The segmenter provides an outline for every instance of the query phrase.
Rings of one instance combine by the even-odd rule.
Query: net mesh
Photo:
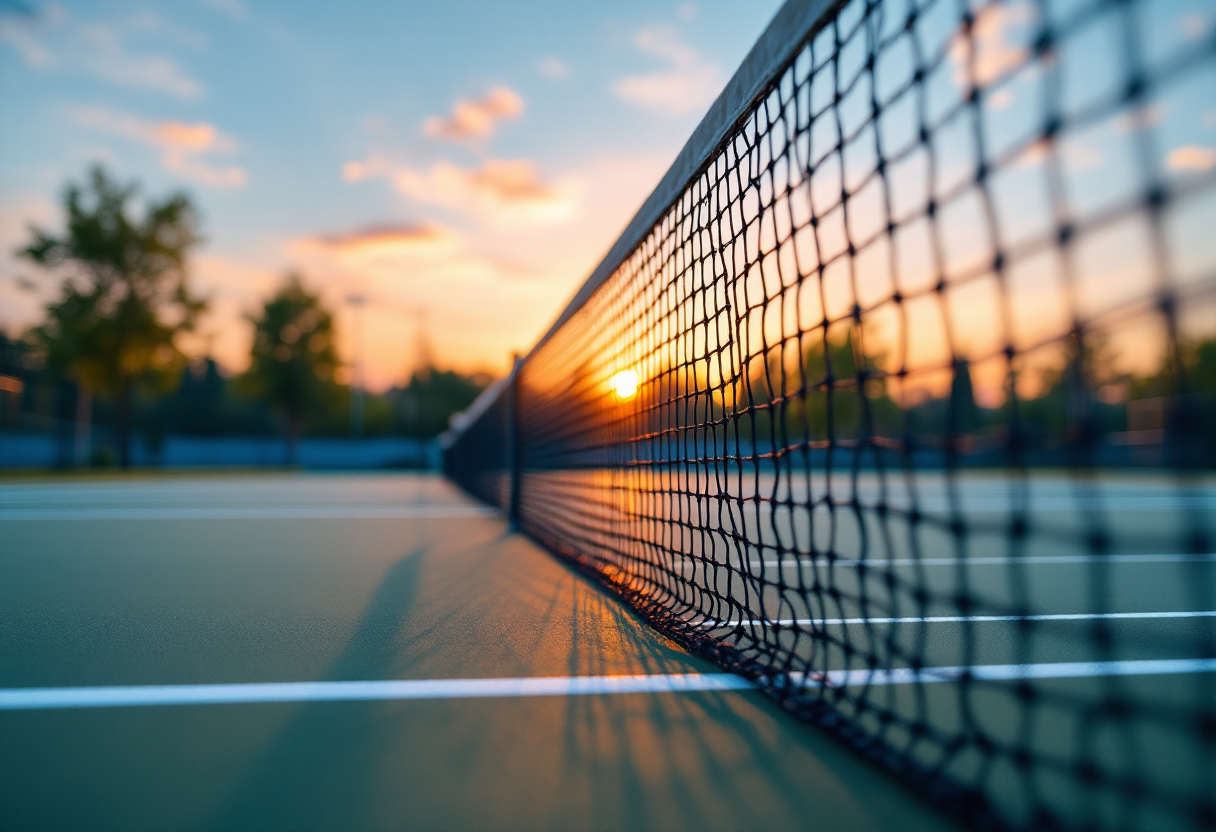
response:
[[[982,4],[877,0],[847,3],[824,14],[755,97],[641,240],[582,302],[446,440],[445,471],[461,485],[512,514],[523,531],[615,590],[665,633],[757,683],[792,711],[823,726],[973,826],[997,828],[1199,829],[1216,826],[1216,566],[1213,555],[1216,450],[1216,19],[1210,5],[1129,0]]]

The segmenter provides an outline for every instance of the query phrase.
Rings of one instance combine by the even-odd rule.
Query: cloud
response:
[[[71,113],[77,122],[111,134],[153,145],[165,150],[184,152],[199,152],[211,150],[230,152],[236,148],[234,140],[218,131],[214,126],[207,123],[188,124],[175,121],[157,122],[126,114],[116,113],[101,107],[89,107],[75,110]]]
[[[188,124],[175,121],[157,122],[96,107],[75,110],[72,115],[77,122],[95,129],[152,147],[160,151],[162,164],[166,168],[207,186],[226,189],[243,186],[248,178],[245,170],[236,166],[213,167],[198,157],[210,153],[230,153],[236,150],[236,141],[207,123]]]
[[[666,69],[622,79],[613,84],[613,92],[620,99],[652,111],[674,116],[684,115],[704,109],[718,93],[722,85],[721,72],[717,65],[704,59],[692,48],[681,42],[675,32],[665,27],[654,27],[641,30],[634,39],[634,46],[640,52],[668,64]]]
[[[173,121],[168,121],[150,125],[150,134],[154,141],[165,147],[183,151],[204,151],[212,149],[230,151],[236,147],[232,139],[219,133],[214,126],[206,123],[189,124]]]
[[[573,215],[577,206],[578,182],[568,179],[549,184],[541,178],[531,160],[488,160],[478,168],[466,168],[447,162],[440,162],[425,171],[391,163],[382,157],[373,156],[362,162],[350,162],[343,166],[343,178],[350,183],[377,177],[390,178],[398,191],[417,201],[480,215],[485,218],[500,222],[546,223],[564,220]]]
[[[452,230],[433,224],[417,225],[380,225],[343,233],[315,235],[296,239],[289,243],[289,251],[305,254],[323,253],[351,259],[408,259],[431,258],[453,251],[458,242],[458,237]]]
[[[560,58],[549,56],[540,60],[537,65],[537,71],[542,75],[551,79],[558,80],[566,78],[569,74],[569,68]]]
[[[288,240],[284,249],[292,258],[306,262],[308,271],[345,281],[353,278],[381,280],[386,285],[399,285],[403,278],[420,279],[430,283],[432,278],[443,280],[458,278],[494,279],[502,275],[506,267],[492,259],[471,251],[464,236],[450,228],[432,223],[375,225],[350,231],[309,235]]]
[[[236,166],[213,167],[189,155],[181,153],[167,153],[162,160],[168,169],[206,186],[218,189],[233,189],[242,187],[248,182],[248,176],[245,170]]]
[[[355,183],[390,173],[393,167],[384,157],[373,156],[364,161],[354,161],[344,164],[342,170],[343,180],[350,183]]]
[[[471,210],[495,219],[547,222],[565,219],[573,213],[575,205],[572,183],[547,184],[541,180],[533,163],[528,160],[497,160],[491,159],[479,168],[468,169],[444,162],[438,163],[425,173],[403,168],[394,172],[393,181],[401,192],[419,201],[456,209]]]
[[[453,108],[452,115],[447,117],[435,116],[427,119],[423,125],[423,133],[428,137],[452,140],[459,140],[476,137],[487,137],[493,134],[499,121],[518,117],[524,107],[524,101],[518,94],[506,87],[495,87],[478,99],[457,101]]]
[[[989,5],[977,16],[971,28],[970,35],[961,31],[956,35],[950,49],[950,57],[956,68],[954,82],[965,87],[970,85],[973,71],[975,85],[985,87],[1025,63],[1030,53],[1025,47],[1008,42],[1015,30],[1025,27],[1032,21],[1033,11],[1029,4],[1021,2],[1012,5]]]
[[[1195,145],[1187,145],[1171,150],[1167,157],[1167,165],[1170,170],[1179,171],[1191,170],[1196,171],[1205,171],[1216,165],[1216,149],[1208,148]]]
[[[172,58],[156,55],[135,55],[128,52],[116,30],[108,26],[90,26],[82,30],[81,39],[89,46],[82,58],[87,66],[100,77],[120,86],[141,87],[166,92],[182,98],[197,98],[202,92],[202,85],[186,75]]]
[[[184,98],[196,98],[203,92],[202,85],[183,71],[176,61],[165,55],[134,53],[128,48],[121,30],[113,25],[82,22],[71,17],[59,6],[52,3],[40,17],[25,19],[11,17],[0,20],[0,42],[12,47],[30,68],[46,71],[64,69],[102,79],[116,85],[156,90]],[[135,16],[127,32],[149,29],[149,19],[145,16]]]

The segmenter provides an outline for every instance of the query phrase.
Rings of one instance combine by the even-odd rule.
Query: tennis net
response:
[[[1201,829],[1216,826],[1216,486],[1216,19],[1209,4],[1147,0],[1063,0],[973,4],[940,0],[854,0],[845,4],[791,0],[779,12],[657,188],[549,332],[444,435],[444,471],[473,495],[501,507],[524,532],[616,592],[665,634],[755,682],[792,712],[825,728],[974,828]]]

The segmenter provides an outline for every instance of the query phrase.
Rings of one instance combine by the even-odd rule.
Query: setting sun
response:
[[[624,370],[611,377],[609,384],[619,399],[624,400],[632,399],[636,395],[639,383],[639,377],[636,371],[630,370]]]

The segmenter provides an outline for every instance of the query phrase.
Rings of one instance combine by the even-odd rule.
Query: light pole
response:
[[[364,371],[364,340],[363,309],[367,300],[366,294],[352,293],[346,296],[345,301],[353,309],[354,335],[354,356],[353,365],[351,426],[352,434],[356,439],[362,436],[363,428],[364,390],[365,386]]]

